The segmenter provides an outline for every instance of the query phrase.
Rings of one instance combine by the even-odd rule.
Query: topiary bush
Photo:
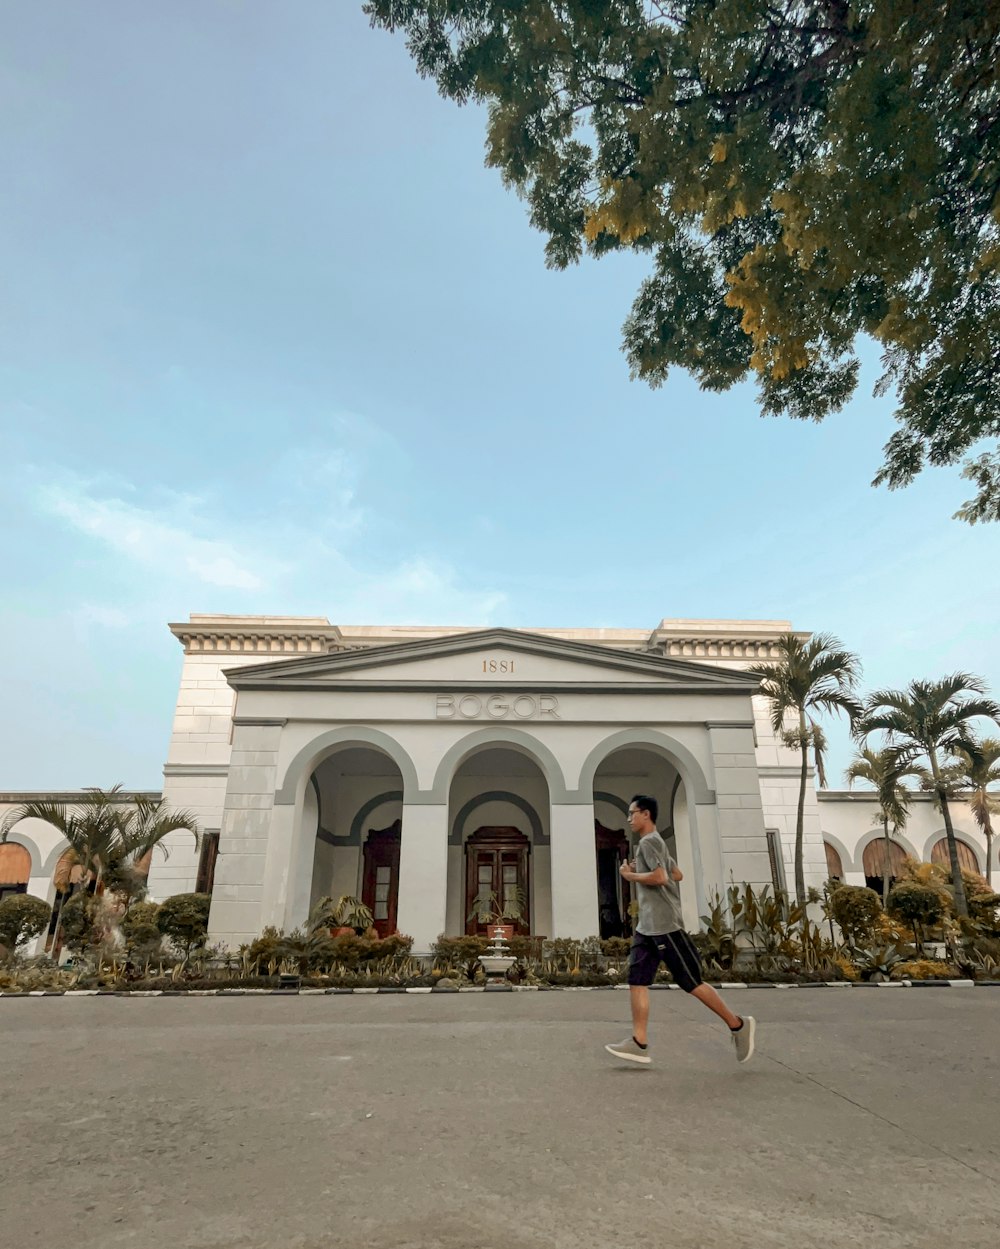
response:
[[[158,904],[151,902],[141,902],[133,905],[121,920],[120,927],[124,937],[127,949],[132,950],[146,948],[151,950],[160,946],[163,936],[157,922],[160,909]]]
[[[398,934],[393,934],[383,938],[360,937],[345,935],[332,939],[328,944],[331,955],[331,962],[352,969],[369,962],[400,958],[409,954],[413,943],[413,937]]]
[[[471,935],[463,935],[452,937],[440,935],[432,946],[433,966],[440,971],[445,971],[455,968],[461,968],[464,975],[470,980],[475,977],[479,956],[484,953],[490,942],[485,936]]]
[[[0,946],[5,947],[10,954],[14,954],[18,947],[45,931],[50,919],[51,909],[45,901],[29,894],[12,894],[0,901]]]
[[[877,893],[863,886],[840,885],[830,893],[828,905],[831,916],[841,930],[848,945],[855,947],[862,947],[872,940],[876,932],[883,909]]]
[[[1000,936],[1000,893],[996,893],[984,878],[972,873],[962,872],[969,907],[970,917],[983,933]]]
[[[933,886],[910,881],[898,884],[890,891],[887,902],[887,910],[890,915],[911,926],[916,943],[920,945],[926,928],[940,924],[948,911],[939,890]]]
[[[105,935],[101,921],[102,906],[100,900],[85,890],[73,895],[64,902],[59,913],[58,933],[61,940],[73,953],[81,953],[93,949],[101,944]]]
[[[164,900],[157,912],[156,921],[159,931],[181,950],[185,958],[189,958],[193,949],[204,944],[207,934],[211,898],[210,894],[190,893],[175,895]]]

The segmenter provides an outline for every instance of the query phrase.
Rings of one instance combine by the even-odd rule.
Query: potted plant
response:
[[[322,897],[313,908],[308,921],[309,932],[328,927],[331,937],[362,934],[372,926],[373,920],[372,910],[353,895],[343,895],[335,900],[330,897]]]
[[[494,892],[480,892],[475,898],[466,922],[476,921],[487,926],[489,936],[494,939],[501,938],[506,941],[513,937],[515,925],[524,921],[524,914],[526,907],[526,898],[523,890],[518,886],[506,886],[504,898]]]

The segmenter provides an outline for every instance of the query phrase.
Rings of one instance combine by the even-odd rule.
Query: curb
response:
[[[175,998],[180,997],[278,997],[317,996],[430,994],[447,995],[466,993],[568,992],[617,991],[627,989],[628,985],[569,986],[496,984],[459,986],[446,988],[390,986],[351,988],[247,989],[229,988],[202,990],[117,990],[113,989],[2,991],[0,998],[13,999],[60,997]],[[969,979],[949,979],[916,981],[905,979],[898,981],[868,982],[856,981],[785,983],[760,983],[724,982],[717,986],[720,990],[765,989],[779,990],[832,988],[836,989],[977,988],[1000,988],[1000,980],[976,981]],[[654,990],[680,991],[678,984],[660,982],[649,987]]]

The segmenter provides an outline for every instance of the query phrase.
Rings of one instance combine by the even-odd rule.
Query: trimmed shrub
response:
[[[828,906],[831,916],[840,928],[848,945],[862,947],[874,937],[882,912],[881,901],[874,891],[863,886],[839,885],[830,895]]]
[[[158,904],[151,902],[141,902],[133,905],[122,919],[120,927],[125,939],[127,948],[132,949],[144,947],[159,947],[163,935],[158,926],[157,920],[160,908]]]
[[[521,962],[526,964],[541,959],[545,940],[544,937],[536,936],[515,935],[509,939],[508,944],[511,954]]]
[[[892,979],[933,980],[957,978],[960,974],[959,969],[952,965],[939,960],[920,959],[901,962],[894,967],[892,973]]]
[[[995,893],[985,879],[972,873],[962,872],[971,918],[985,931],[1000,934],[1000,893]]]
[[[910,925],[917,943],[922,940],[921,933],[928,927],[932,927],[940,923],[945,916],[947,909],[939,890],[933,886],[921,884],[914,881],[897,884],[889,893],[887,904],[888,914]]]
[[[431,952],[434,956],[434,968],[464,967],[470,980],[475,975],[480,953],[485,954],[489,940],[485,937],[444,937],[443,933],[431,947]]]
[[[257,938],[247,946],[240,948],[249,966],[260,972],[267,972],[271,963],[278,964],[286,955],[286,946],[283,936],[276,927],[267,926]]]
[[[99,921],[101,910],[100,900],[84,890],[73,895],[64,902],[61,909],[58,932],[63,943],[72,951],[78,953],[100,945],[104,937],[103,929]]]
[[[190,893],[175,895],[168,898],[160,905],[155,921],[160,932],[175,944],[183,953],[185,958],[189,957],[192,949],[204,944],[207,934],[211,898],[209,894]]]
[[[327,944],[332,962],[350,969],[356,968],[368,962],[397,958],[409,954],[414,938],[399,934],[393,934],[384,938],[375,938],[344,935],[333,939]]]
[[[19,946],[42,933],[47,927],[52,910],[45,901],[34,896],[26,894],[12,894],[0,901],[0,944],[13,954]]]

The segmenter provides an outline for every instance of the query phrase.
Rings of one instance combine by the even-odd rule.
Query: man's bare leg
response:
[[[737,1029],[742,1025],[742,1018],[732,1012],[714,988],[707,984],[701,984],[692,991],[691,996],[695,997],[726,1022],[731,1031]],[[645,1033],[641,1036],[636,1032],[636,1040],[645,1041]],[[647,994],[646,1009],[648,1019],[648,996]],[[635,1012],[634,1000],[633,996],[633,1016]],[[633,987],[632,994],[637,991]]]
[[[647,1045],[647,1032],[649,1013],[649,991],[646,987],[632,985],[630,989],[630,1001],[631,1005],[634,1040],[641,1045]]]

